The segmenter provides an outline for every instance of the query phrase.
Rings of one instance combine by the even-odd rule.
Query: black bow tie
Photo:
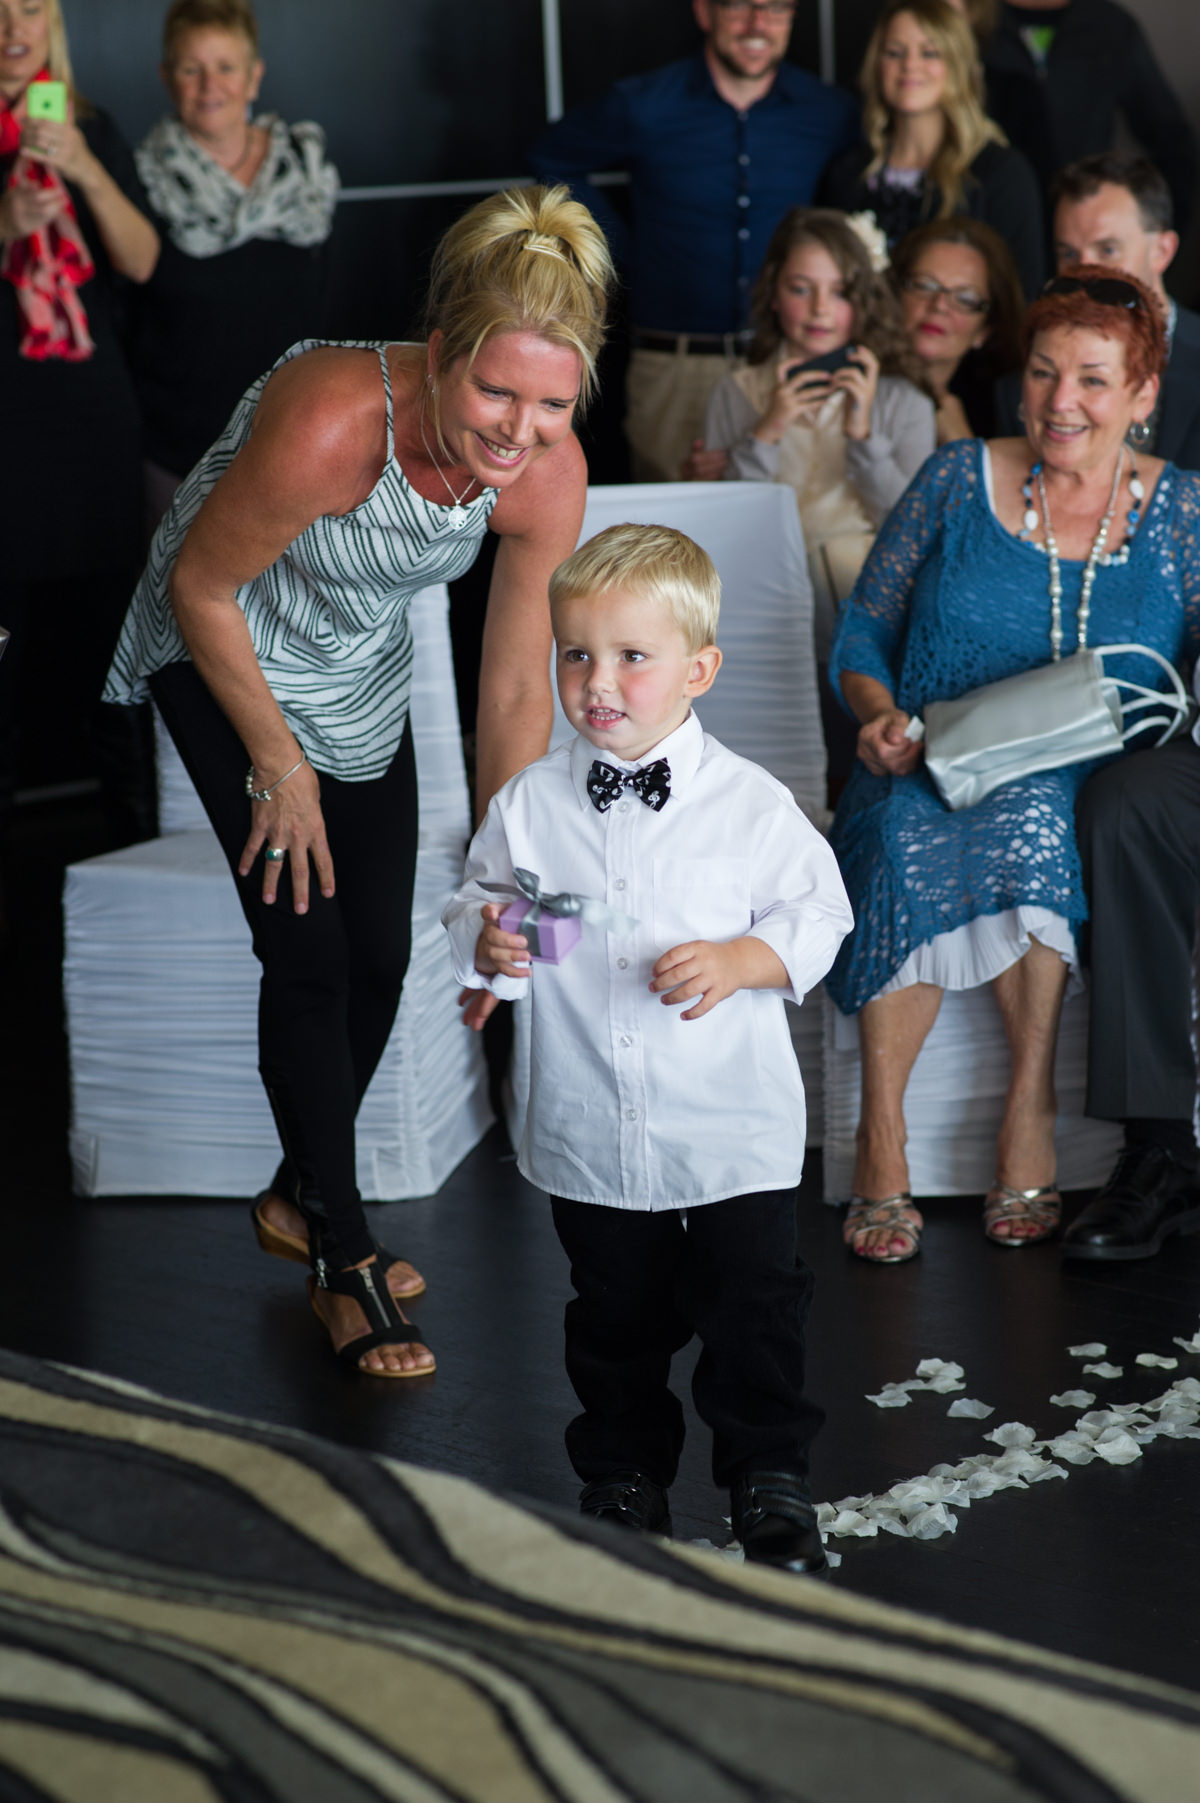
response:
[[[670,768],[667,758],[661,758],[644,768],[627,773],[599,760],[592,761],[587,780],[587,791],[594,807],[601,813],[605,813],[625,790],[629,789],[656,812],[661,810],[670,796]]]

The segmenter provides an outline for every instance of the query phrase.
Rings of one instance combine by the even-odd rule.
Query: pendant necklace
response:
[[[452,530],[460,531],[468,523],[468,514],[463,504],[466,496],[477,479],[472,475],[463,491],[462,496],[456,494],[430,449],[424,430],[424,397],[422,397],[422,404],[418,422],[420,436],[430,462],[437,471],[454,504],[447,514],[447,521]]]
[[[1111,493],[1084,567],[1077,616],[1077,650],[1086,646],[1092,592],[1099,563],[1117,564],[1127,562],[1131,540],[1140,519],[1140,504],[1144,496],[1144,488],[1134,463],[1130,481],[1130,492],[1133,504],[1127,517],[1127,539],[1120,552],[1105,557],[1105,547],[1118,502],[1125,452],[1124,445],[1119,451]],[[1051,607],[1050,640],[1052,662],[1060,661],[1062,653],[1062,585],[1060,556],[1049,513],[1042,462],[1034,465],[1022,490],[1025,507],[1020,538],[1030,543],[1038,522],[1032,493],[1035,482],[1041,508],[1045,542],[1044,550],[1049,562],[1049,588]]]

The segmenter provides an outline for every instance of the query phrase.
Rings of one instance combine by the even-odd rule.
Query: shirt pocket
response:
[[[691,940],[727,941],[747,934],[752,923],[750,900],[750,868],[748,860],[729,857],[695,857],[691,858],[655,858],[653,865],[654,940],[659,953]]]

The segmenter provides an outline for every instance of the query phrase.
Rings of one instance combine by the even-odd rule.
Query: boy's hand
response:
[[[475,967],[481,974],[491,976],[499,974],[511,977],[530,977],[532,966],[528,956],[527,941],[523,936],[502,931],[498,924],[503,908],[498,904],[485,904],[482,911],[484,925],[477,941]]]
[[[498,997],[486,990],[465,987],[458,996],[458,1004],[463,1011],[461,1016],[462,1024],[477,1032],[481,1031],[488,1019],[499,1004]]]
[[[664,953],[654,966],[650,992],[661,994],[665,1005],[678,1005],[700,998],[698,1004],[681,1015],[682,1020],[698,1019],[740,988],[736,942],[721,944],[703,941],[684,943]]]

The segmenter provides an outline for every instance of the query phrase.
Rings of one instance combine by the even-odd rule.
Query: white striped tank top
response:
[[[259,663],[288,724],[316,769],[346,780],[375,779],[387,770],[403,735],[411,691],[412,647],[408,602],[421,589],[459,576],[474,562],[499,491],[490,487],[466,506],[467,523],[456,531],[449,523],[450,507],[425,500],[410,486],[394,455],[392,388],[384,343],[353,343],[340,347],[375,351],[381,363],[386,403],[388,463],[368,498],[349,514],[322,516],[303,532],[271,567],[236,591]],[[152,540],[147,564],[128,611],[104,691],[105,701],[132,704],[148,697],[147,676],[190,657],[170,605],[167,582],[184,538],[207,495],[249,436],[259,398],[273,369],[327,341],[305,340],[293,346],[244,394],[223,434],[186,478]]]

